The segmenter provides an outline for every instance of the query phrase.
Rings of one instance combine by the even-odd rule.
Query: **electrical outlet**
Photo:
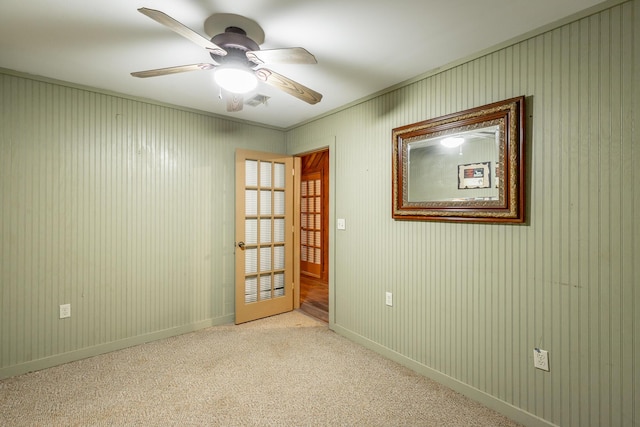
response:
[[[549,371],[549,364],[548,353],[546,350],[542,350],[538,348],[533,349],[534,361],[534,367],[545,371]]]
[[[71,308],[70,304],[64,304],[59,306],[59,317],[60,319],[67,318],[71,317]]]
[[[391,292],[386,292],[386,300],[385,302],[387,306],[392,306],[393,304],[393,297]]]

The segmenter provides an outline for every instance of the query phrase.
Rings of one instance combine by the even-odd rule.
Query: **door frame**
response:
[[[334,135],[323,139],[302,143],[291,143],[287,140],[286,154],[296,157],[302,156],[306,154],[325,149],[329,149],[329,207],[327,212],[329,221],[329,243],[328,241],[329,257],[328,286],[329,292],[329,327],[331,330],[339,317],[336,312],[335,256],[335,224],[336,196],[335,192],[336,186],[336,139]],[[295,285],[295,293],[294,308],[299,308],[300,304],[300,283],[298,279]],[[299,274],[299,265],[297,265],[298,271]],[[299,213],[299,202],[297,202],[298,206]]]

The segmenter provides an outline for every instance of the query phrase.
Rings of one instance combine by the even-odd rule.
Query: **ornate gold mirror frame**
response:
[[[525,201],[525,172],[524,163],[525,141],[525,107],[524,96],[506,100],[393,129],[392,182],[393,218],[400,220],[432,220],[507,223],[524,223]]]

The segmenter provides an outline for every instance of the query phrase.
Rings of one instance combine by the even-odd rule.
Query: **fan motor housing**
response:
[[[232,62],[241,63],[247,66],[252,67],[257,65],[247,59],[246,54],[247,51],[256,51],[260,50],[259,45],[247,36],[245,32],[241,28],[235,27],[228,27],[225,32],[214,36],[211,40],[213,43],[221,47],[227,51],[227,55],[222,56],[210,53],[211,57],[216,61],[221,64]]]

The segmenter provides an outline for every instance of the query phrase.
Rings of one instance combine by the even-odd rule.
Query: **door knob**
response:
[[[241,241],[240,242],[239,241],[237,245],[241,250],[245,250],[245,243]]]

